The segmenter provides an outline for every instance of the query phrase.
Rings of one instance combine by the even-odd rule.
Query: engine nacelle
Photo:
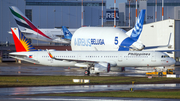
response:
[[[110,71],[113,72],[121,72],[125,71],[125,67],[111,67]]]
[[[106,73],[110,71],[110,63],[97,63],[99,64],[95,64],[93,65],[95,66],[90,68],[90,73],[99,73],[106,72]]]

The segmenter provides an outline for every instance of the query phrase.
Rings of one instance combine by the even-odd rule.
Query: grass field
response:
[[[0,76],[0,87],[16,87],[33,86],[58,86],[69,85],[84,85],[84,83],[74,83],[73,84],[72,79],[89,79],[90,81],[89,85],[98,84],[132,84],[132,81],[135,81],[135,84],[147,84],[164,83],[180,83],[180,78],[175,78],[155,77],[151,79],[149,79],[146,77],[126,77],[108,76]]]
[[[161,90],[145,91],[147,90],[143,91],[142,90],[140,91],[136,91],[132,92],[126,91],[110,91],[104,92],[106,91],[102,92],[89,92],[85,93],[87,92],[79,93],[65,93],[61,94],[63,93],[59,94],[41,94],[29,95],[32,96],[74,96],[89,97],[128,97],[129,99],[129,97],[133,98],[131,97],[138,98],[165,98],[176,99],[180,99],[180,90],[174,91],[176,90],[171,90],[173,91],[169,90],[168,91],[166,90]]]

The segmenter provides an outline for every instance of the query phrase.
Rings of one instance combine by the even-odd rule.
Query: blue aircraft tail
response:
[[[145,15],[145,11],[147,11],[143,9],[143,11],[142,9],[137,20],[134,28],[133,29],[130,37],[135,41],[137,41],[142,31],[144,22]]]
[[[71,40],[72,36],[71,32],[64,26],[62,26],[62,28],[64,35],[64,39],[68,39]]]

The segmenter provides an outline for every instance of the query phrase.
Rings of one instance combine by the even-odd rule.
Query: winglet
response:
[[[46,49],[48,53],[48,55],[51,56],[49,57],[53,59],[54,58],[48,49]]]
[[[144,9],[142,10],[141,11],[135,25],[133,29],[130,37],[135,41],[139,40],[138,39],[141,34],[143,27],[145,15],[145,11],[147,10]]]
[[[173,33],[170,33],[169,40],[167,46],[169,47],[170,46],[171,34]]]
[[[62,29],[64,34],[64,38],[67,39],[71,40],[72,36],[71,32],[64,26],[62,26]]]

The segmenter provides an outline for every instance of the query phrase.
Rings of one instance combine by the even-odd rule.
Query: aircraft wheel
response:
[[[159,72],[159,76],[162,76],[162,72]]]
[[[85,70],[84,74],[89,76],[90,73],[89,70]]]

